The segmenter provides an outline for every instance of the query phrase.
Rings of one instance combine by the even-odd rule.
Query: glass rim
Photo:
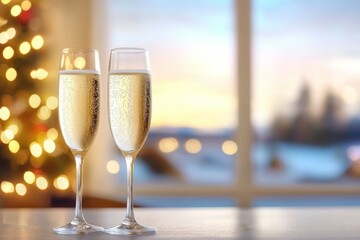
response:
[[[68,48],[64,48],[62,49],[62,53],[78,52],[82,52],[87,53],[95,52],[98,53],[98,50],[94,48],[81,48],[72,47]]]
[[[119,48],[115,48],[111,49],[111,52],[114,53],[147,53],[148,51],[148,50],[144,48],[130,47],[117,47]]]

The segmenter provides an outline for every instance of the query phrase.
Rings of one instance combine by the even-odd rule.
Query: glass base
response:
[[[56,228],[53,228],[53,232],[59,234],[67,235],[71,235],[86,234],[96,232],[100,232],[104,231],[104,228],[102,227],[89,224],[84,220],[73,220],[73,221],[69,223],[64,226]]]
[[[156,233],[157,229],[153,227],[144,226],[139,224],[136,222],[132,222],[130,223],[126,221],[115,227],[105,229],[104,231],[109,234],[120,235],[151,235]]]

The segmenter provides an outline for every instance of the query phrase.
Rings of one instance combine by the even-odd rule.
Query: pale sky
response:
[[[131,46],[149,48],[153,81],[153,126],[181,126],[211,129],[218,129],[234,127],[236,123],[236,84],[235,53],[236,49],[234,3],[230,0],[110,0],[109,14],[110,24],[110,47]],[[314,105],[315,111],[319,108],[325,89],[335,89],[347,104],[348,114],[355,114],[359,103],[360,75],[360,1],[354,0],[255,0],[253,4],[253,120],[256,125],[265,126],[270,123],[273,116],[281,110],[290,108],[304,78],[311,84],[314,92]]]
[[[236,119],[236,97],[233,85],[235,80],[234,61],[234,52],[235,46],[232,1],[226,0],[219,1],[167,0],[152,0],[118,1],[112,0],[110,10],[112,38],[109,46],[114,47],[121,45],[144,47],[149,49],[152,69],[153,103],[152,126],[180,126],[200,128],[223,128],[235,125]]]

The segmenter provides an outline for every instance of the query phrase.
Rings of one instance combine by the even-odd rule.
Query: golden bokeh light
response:
[[[8,37],[8,41],[9,40],[15,37],[16,36],[16,32],[15,28],[12,27],[10,28],[6,31]]]
[[[43,144],[44,150],[48,153],[53,153],[55,151],[56,147],[55,143],[54,141],[50,139],[46,139]]]
[[[54,128],[50,128],[47,132],[47,138],[48,138],[54,141],[55,140],[58,138],[58,131]]]
[[[10,11],[11,15],[15,17],[19,16],[22,10],[20,6],[18,5],[14,5],[11,9]]]
[[[14,138],[14,133],[9,129],[7,129],[1,133],[1,140],[5,143],[7,144],[8,143]],[[3,140],[4,138],[4,142]]]
[[[184,146],[186,151],[190,153],[195,154],[201,151],[202,146],[200,141],[197,139],[191,138],[193,139],[190,139],[185,142],[185,146]]]
[[[36,79],[37,79],[37,71],[36,70],[32,70],[30,73],[31,78]]]
[[[25,182],[29,184],[33,184],[35,181],[35,175],[34,173],[30,171],[26,171],[23,176]]]
[[[22,2],[21,5],[22,10],[27,11],[31,8],[32,5],[30,1],[26,0]]]
[[[44,69],[43,68],[39,68],[39,69],[31,71],[30,74],[30,76],[34,79],[42,80],[46,78],[48,76],[48,72]]]
[[[158,146],[160,150],[161,151],[165,153],[169,153],[174,151],[178,148],[179,144],[177,139],[173,137],[168,137],[170,138],[164,138],[159,141]]]
[[[234,155],[237,151],[237,145],[234,141],[230,140],[225,141],[222,145],[222,149],[223,151],[226,155]]]
[[[115,160],[109,160],[106,165],[106,168],[108,172],[112,174],[116,174],[120,171],[120,167],[119,163]]]
[[[7,107],[3,106],[5,107],[1,107],[0,110],[0,119],[4,121],[8,120],[10,116],[10,111]]]
[[[8,34],[5,32],[1,32],[0,35],[0,44],[5,44],[9,39]]]
[[[1,131],[0,138],[1,142],[5,144],[7,144],[13,139],[10,139],[8,138],[6,133],[5,132],[4,130],[2,133]]]
[[[47,98],[46,102],[46,106],[51,110],[55,110],[58,106],[58,101],[57,97],[53,96],[51,96]]]
[[[25,185],[21,183],[17,183],[19,184],[16,184],[15,189],[17,194],[21,196],[23,196],[27,193],[27,189]]]
[[[37,178],[35,184],[36,182],[36,186],[41,190],[43,190],[47,189],[48,185],[48,183],[47,179],[41,176]]]
[[[40,106],[41,102],[41,100],[40,96],[36,94],[32,94],[29,98],[29,104],[32,108],[36,108]]]
[[[39,119],[44,120],[46,120],[50,118],[51,114],[51,112],[49,108],[45,106],[42,106],[38,111],[37,115]]]
[[[31,154],[35,157],[40,157],[42,154],[42,149],[41,145],[35,142],[32,142],[30,145],[30,150]]]
[[[9,143],[8,147],[9,149],[12,153],[16,153],[20,150],[20,146],[19,142],[15,140],[11,140]]]
[[[6,181],[2,181],[1,184],[1,190],[5,193],[13,193],[14,191],[14,187],[13,183]]]
[[[82,69],[86,66],[86,60],[82,57],[77,57],[76,59],[75,57],[74,64],[75,68]]]
[[[48,73],[45,69],[41,68],[40,68],[36,71],[37,79],[41,80],[45,79],[48,75]]]
[[[3,53],[3,57],[6,59],[11,59],[13,57],[14,53],[14,51],[12,47],[8,46],[4,48]]]
[[[19,47],[19,49],[20,53],[24,55],[30,52],[31,48],[31,46],[29,42],[25,41],[26,42],[22,42]]]
[[[11,68],[7,69],[7,70],[5,74],[7,80],[10,81],[14,81],[16,79],[17,75],[17,73],[15,69],[14,68]]]
[[[44,40],[42,36],[41,35],[37,35],[34,37],[33,38],[31,42],[31,45],[33,48],[37,50],[41,48],[41,46],[42,48],[44,44]]]
[[[15,136],[19,131],[19,126],[15,123],[14,123],[10,125],[6,128],[12,131]]]
[[[5,6],[6,5],[12,1],[10,0],[1,0],[1,4],[2,2]]]
[[[65,175],[61,175],[55,179],[53,183],[54,187],[59,190],[64,190],[68,189],[70,184],[69,183],[68,177]]]

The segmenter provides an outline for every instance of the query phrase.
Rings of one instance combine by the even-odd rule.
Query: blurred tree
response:
[[[309,85],[305,80],[300,90],[298,97],[293,109],[294,114],[289,118],[285,118],[281,116],[276,117],[272,127],[272,139],[279,141],[286,141],[299,143],[320,145],[332,143],[339,140],[344,134],[344,125],[340,117],[340,113],[342,108],[341,102],[337,96],[333,94],[330,90],[326,93],[324,101],[323,108],[319,110],[321,116],[317,118],[312,115],[311,110],[312,101],[311,96],[311,90]]]
[[[48,71],[41,66],[46,55],[46,42],[41,31],[42,22],[41,15],[41,1],[21,1],[1,0],[0,5],[0,126],[0,171],[1,189],[5,192],[17,183],[29,184],[36,182],[36,186],[41,189],[52,186],[53,181],[61,175],[65,174],[61,180],[71,182],[71,173],[73,161],[58,131],[57,111],[58,101],[57,96],[42,96],[40,89],[41,82],[48,80]],[[36,181],[40,176],[42,180]],[[61,190],[61,185],[56,187]],[[59,183],[65,186],[67,183]]]

